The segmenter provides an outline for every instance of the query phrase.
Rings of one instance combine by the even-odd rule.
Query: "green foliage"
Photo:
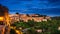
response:
[[[35,22],[33,21],[35,20],[28,20],[27,24],[31,27],[33,27]]]
[[[16,23],[12,24],[12,26],[16,26],[16,28],[22,27],[23,28],[29,28],[30,27],[27,23],[21,22],[14,22]]]
[[[59,32],[58,28],[60,25],[60,20],[48,20],[46,23],[45,21],[41,22],[34,22],[34,20],[29,20],[27,23],[23,22],[17,22],[13,24],[17,27],[18,27],[30,28],[27,32],[31,34],[59,34],[60,30]],[[42,29],[44,31],[40,33],[35,32],[37,31],[34,31],[38,29]],[[32,28],[32,29],[31,30],[31,28]],[[27,33],[26,32],[26,34],[27,34]]]
[[[28,34],[35,34],[35,30],[36,29],[32,28],[30,29],[25,33]]]

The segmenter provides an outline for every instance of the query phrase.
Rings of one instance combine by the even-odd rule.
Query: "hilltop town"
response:
[[[9,16],[11,21],[9,22],[21,21],[28,22],[28,20],[33,20],[37,22],[48,21],[46,20],[50,20],[52,19],[48,16],[44,15],[32,14],[10,14]]]

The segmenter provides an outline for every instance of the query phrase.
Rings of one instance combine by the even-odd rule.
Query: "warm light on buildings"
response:
[[[2,17],[0,17],[0,21],[3,21],[5,19]]]
[[[28,22],[28,20],[32,20],[32,19],[37,22],[47,21],[47,20],[51,18],[47,16],[46,16],[44,20],[44,17],[36,17],[38,15],[33,14],[35,15],[30,14],[32,15],[29,15],[29,17],[25,14],[19,14],[20,16],[15,15],[17,14],[11,14],[9,15],[11,22],[19,21],[19,19],[25,21],[23,22]],[[34,17],[32,17],[33,15]]]

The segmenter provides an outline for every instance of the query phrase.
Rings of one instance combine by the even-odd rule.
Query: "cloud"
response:
[[[32,0],[16,0],[19,1],[34,1]]]
[[[20,11],[21,13],[39,13],[39,14],[55,14],[56,15],[56,14],[60,14],[59,10],[60,11],[60,0],[3,0],[4,1],[0,0],[0,3],[6,6],[11,10],[13,10],[12,12],[14,11],[14,12],[19,12]],[[15,10],[15,11],[14,11]]]
[[[0,0],[0,2],[4,1],[5,0]]]
[[[51,15],[56,14],[60,14],[60,8],[51,8],[49,9],[48,9],[44,12],[47,14],[53,14]]]
[[[15,5],[13,4],[17,5],[15,4],[20,4],[21,2],[16,1],[14,2],[9,3]]]
[[[60,2],[60,0],[47,0],[51,3]]]
[[[21,13],[23,13],[34,14],[40,14],[51,15],[60,15],[60,8],[50,8],[48,9],[29,9]]]

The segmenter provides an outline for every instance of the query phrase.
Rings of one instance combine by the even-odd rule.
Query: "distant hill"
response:
[[[53,19],[60,20],[60,16],[54,16],[56,17],[51,17],[51,19]]]
[[[47,15],[35,14],[26,14],[27,16],[38,17],[46,17]]]

